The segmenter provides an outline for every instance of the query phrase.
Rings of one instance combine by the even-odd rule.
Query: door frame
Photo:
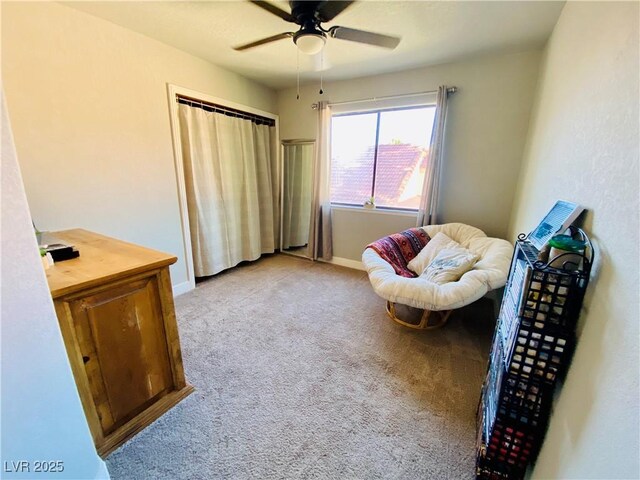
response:
[[[305,145],[309,144],[313,145],[312,159],[314,162],[317,155],[316,139],[293,139],[289,140],[285,139],[280,141],[280,150],[278,167],[280,171],[279,180],[279,202],[280,200],[279,213],[280,218],[279,225],[279,238],[278,247],[281,253],[302,258],[312,259],[313,255],[310,251],[311,242],[309,241],[307,249],[307,255],[290,252],[283,249],[283,236],[284,232],[283,228],[284,188],[284,150],[286,146],[293,145]],[[312,181],[315,185],[315,173],[312,169]],[[315,220],[316,212],[312,211],[310,216]],[[309,231],[309,238],[311,234]]]

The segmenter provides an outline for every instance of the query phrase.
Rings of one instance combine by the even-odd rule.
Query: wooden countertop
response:
[[[82,229],[74,229],[56,232],[51,232],[50,235],[63,243],[75,246],[80,253],[79,258],[57,262],[45,271],[52,297],[56,298],[86,288],[102,284],[107,281],[120,277],[124,274],[133,274],[170,265],[177,261],[176,257],[168,254],[98,234]]]

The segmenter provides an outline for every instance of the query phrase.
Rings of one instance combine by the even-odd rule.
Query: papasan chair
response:
[[[512,255],[512,245],[506,240],[488,237],[480,229],[460,223],[423,226],[385,237],[367,246],[362,254],[362,260],[375,293],[387,301],[386,310],[391,319],[404,326],[417,329],[430,329],[440,327],[446,323],[452,310],[465,306],[481,298],[489,291],[505,286]],[[453,281],[437,277],[438,264],[447,264],[447,257],[452,248],[465,252],[469,258],[470,269]],[[411,323],[396,316],[396,303],[424,310],[418,323]]]

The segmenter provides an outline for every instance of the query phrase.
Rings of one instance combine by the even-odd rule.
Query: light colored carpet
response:
[[[473,479],[474,458],[475,414],[491,336],[492,303],[486,299],[453,314],[447,327],[431,332],[416,332],[394,324],[384,314],[384,301],[372,292],[366,273],[277,254],[202,281],[194,291],[177,298],[176,305],[187,378],[197,391],[110,456],[106,463],[113,479],[308,479]]]

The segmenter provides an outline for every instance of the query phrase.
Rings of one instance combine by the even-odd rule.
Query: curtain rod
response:
[[[374,101],[395,99],[419,96],[427,94],[437,93],[439,90],[432,90],[428,91],[406,94],[389,96],[375,97],[370,98],[366,99],[362,99],[351,101],[347,101],[332,103],[328,103],[329,106],[333,106],[340,105],[360,103]],[[447,88],[447,94],[454,94],[457,90],[457,86]],[[311,105],[313,110],[318,108],[318,102]]]
[[[258,124],[265,124],[269,126],[275,126],[275,120],[269,118],[254,114],[208,102],[183,95],[177,94],[176,97],[176,102],[202,109],[216,113],[220,113],[229,116],[249,120]]]
[[[283,140],[280,142],[284,145],[298,145],[315,143],[315,139],[292,139],[290,140]]]

